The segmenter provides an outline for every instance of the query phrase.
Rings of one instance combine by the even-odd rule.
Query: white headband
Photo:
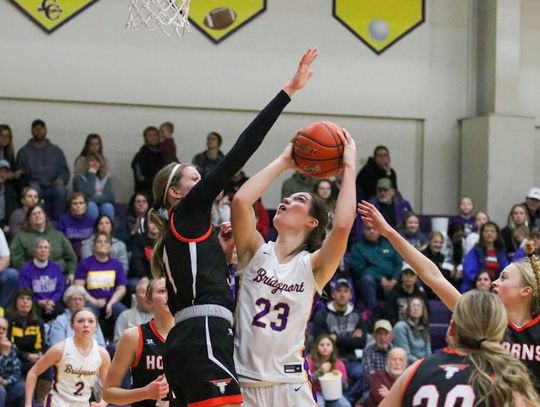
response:
[[[170,187],[172,180],[181,164],[177,163],[174,167],[169,176],[168,179],[165,190],[164,194],[163,203],[166,208],[167,200],[167,192],[169,187]]]

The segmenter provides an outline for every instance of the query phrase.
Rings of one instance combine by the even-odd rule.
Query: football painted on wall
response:
[[[266,0],[207,0],[203,1],[192,1],[190,5],[189,14],[189,19],[192,25],[202,32],[203,34],[216,44],[222,41],[249,23],[260,14],[266,10]]]

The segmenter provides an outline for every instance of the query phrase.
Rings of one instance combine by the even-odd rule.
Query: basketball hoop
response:
[[[145,26],[151,31],[159,29],[168,36],[176,34],[180,37],[188,30],[190,25],[188,20],[188,16],[190,0],[130,0],[129,15],[126,25],[126,29],[136,29],[141,26]]]

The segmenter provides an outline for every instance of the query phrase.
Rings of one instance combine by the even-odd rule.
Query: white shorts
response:
[[[84,402],[80,402],[70,401],[65,399],[60,396],[55,392],[52,391],[47,394],[43,403],[43,407],[89,407],[89,401]]]
[[[241,387],[241,390],[244,401],[242,407],[315,407],[317,406],[313,393],[311,383],[307,382],[301,383],[293,383],[279,384],[263,387]]]

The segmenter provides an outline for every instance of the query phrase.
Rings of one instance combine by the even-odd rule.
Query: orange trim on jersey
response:
[[[229,404],[239,404],[243,403],[243,399],[241,394],[233,395],[214,398],[209,399],[200,401],[193,403],[188,403],[188,407],[215,407],[224,405]]]
[[[403,388],[401,392],[401,400],[403,400],[405,396],[405,394],[416,372],[419,367],[423,362],[425,359],[423,358],[416,362],[416,364],[411,369],[411,371],[409,376],[406,380],[404,384]]]
[[[162,343],[165,343],[166,341],[161,335],[155,326],[154,321],[154,319],[152,319],[149,324],[150,328],[152,331],[156,336]]]
[[[540,313],[538,316],[530,321],[524,325],[520,327],[516,326],[513,322],[509,321],[508,324],[509,327],[514,330],[518,332],[521,332],[535,325],[539,322],[540,322]]]
[[[448,347],[444,347],[446,348],[443,348],[443,353],[447,354],[458,355],[457,351]]]
[[[143,351],[143,334],[142,329],[140,325],[137,326],[137,327],[139,335],[138,347],[137,348],[136,355],[134,363],[131,367],[137,367],[140,361],[141,356]]]
[[[183,236],[178,233],[174,225],[174,213],[170,214],[170,219],[169,224],[174,236],[180,241],[186,243],[198,243],[207,239],[210,235],[213,229],[213,225],[211,223],[207,232],[203,235],[197,238],[190,239]]]

